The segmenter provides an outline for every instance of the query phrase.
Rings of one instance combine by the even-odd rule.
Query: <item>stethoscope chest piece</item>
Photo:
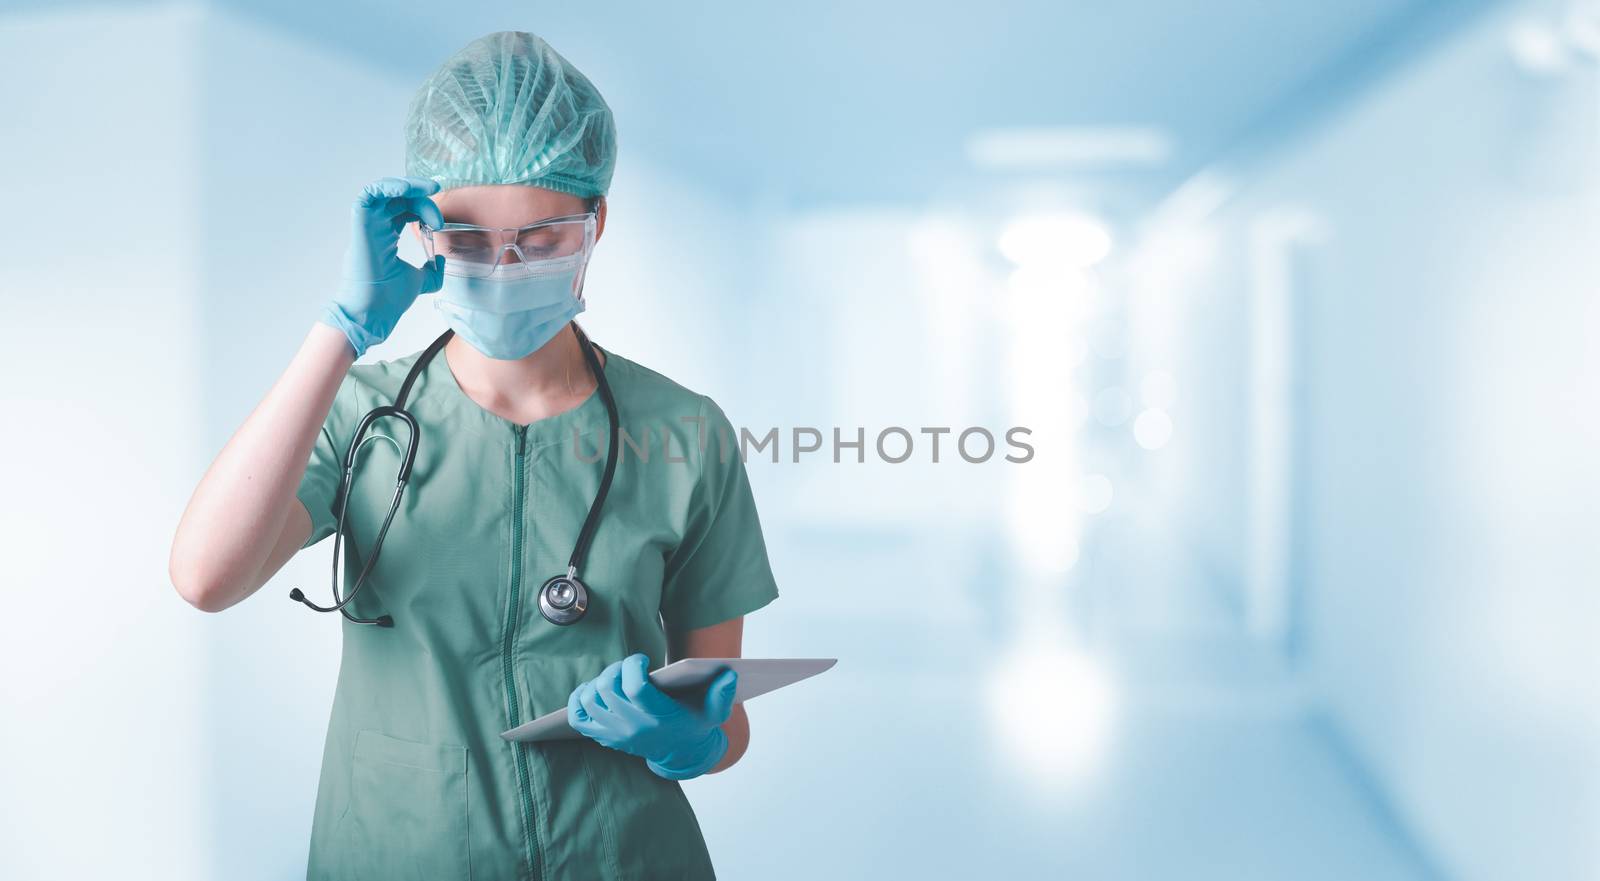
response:
[[[565,626],[575,623],[583,617],[588,607],[588,592],[586,586],[575,575],[563,574],[551,578],[544,583],[539,592],[539,606],[542,616],[553,624]]]

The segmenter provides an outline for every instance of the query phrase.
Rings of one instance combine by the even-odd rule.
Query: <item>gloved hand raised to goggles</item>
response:
[[[319,320],[344,332],[358,357],[392,333],[400,318],[420,294],[437,291],[442,285],[444,257],[440,254],[432,263],[421,268],[413,266],[398,257],[398,239],[407,224],[418,220],[435,228],[442,226],[442,213],[429,196],[439,191],[439,183],[428,179],[385,177],[368,184],[352,207],[350,240],[345,255],[343,279],[336,295],[326,306]]]
[[[648,657],[640,652],[609,665],[600,675],[576,688],[569,697],[567,717],[571,727],[601,744],[645,759],[650,770],[665,779],[682,780],[702,775],[721,760],[729,746],[721,726],[730,715],[737,684],[737,672],[728,668],[711,682],[702,699],[688,705],[664,693],[648,680]]]

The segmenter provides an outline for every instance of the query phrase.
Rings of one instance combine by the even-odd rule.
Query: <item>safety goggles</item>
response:
[[[493,228],[448,222],[438,229],[420,224],[425,252],[430,262],[437,254],[445,257],[444,273],[451,275],[474,277],[487,277],[500,266],[500,275],[535,274],[547,267],[564,267],[573,262],[586,263],[593,246],[597,225],[597,213],[589,213],[551,218],[518,228]],[[508,250],[515,259],[509,262],[503,260]]]

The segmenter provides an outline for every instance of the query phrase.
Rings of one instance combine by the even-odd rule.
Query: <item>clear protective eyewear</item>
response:
[[[593,247],[597,226],[597,212],[550,218],[518,228],[494,228],[448,222],[438,229],[419,223],[425,252],[430,262],[437,254],[445,257],[444,273],[451,275],[470,277],[485,277],[493,274],[509,250],[516,260],[505,263],[499,274],[522,274],[536,274],[547,268],[565,269],[575,259],[585,265]]]

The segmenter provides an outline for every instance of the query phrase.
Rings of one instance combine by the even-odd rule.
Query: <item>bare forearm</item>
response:
[[[717,773],[736,764],[748,748],[750,733],[748,717],[742,704],[735,704],[729,718],[721,727],[728,740],[728,747],[724,756],[717,764],[707,771],[707,773]]]
[[[246,598],[273,572],[263,572],[288,518],[295,494],[313,447],[342,380],[354,360],[354,353],[344,335],[332,327],[316,322],[290,364],[208,468],[192,496],[179,523],[169,559],[169,574],[179,593],[193,605],[207,611],[220,611]]]

